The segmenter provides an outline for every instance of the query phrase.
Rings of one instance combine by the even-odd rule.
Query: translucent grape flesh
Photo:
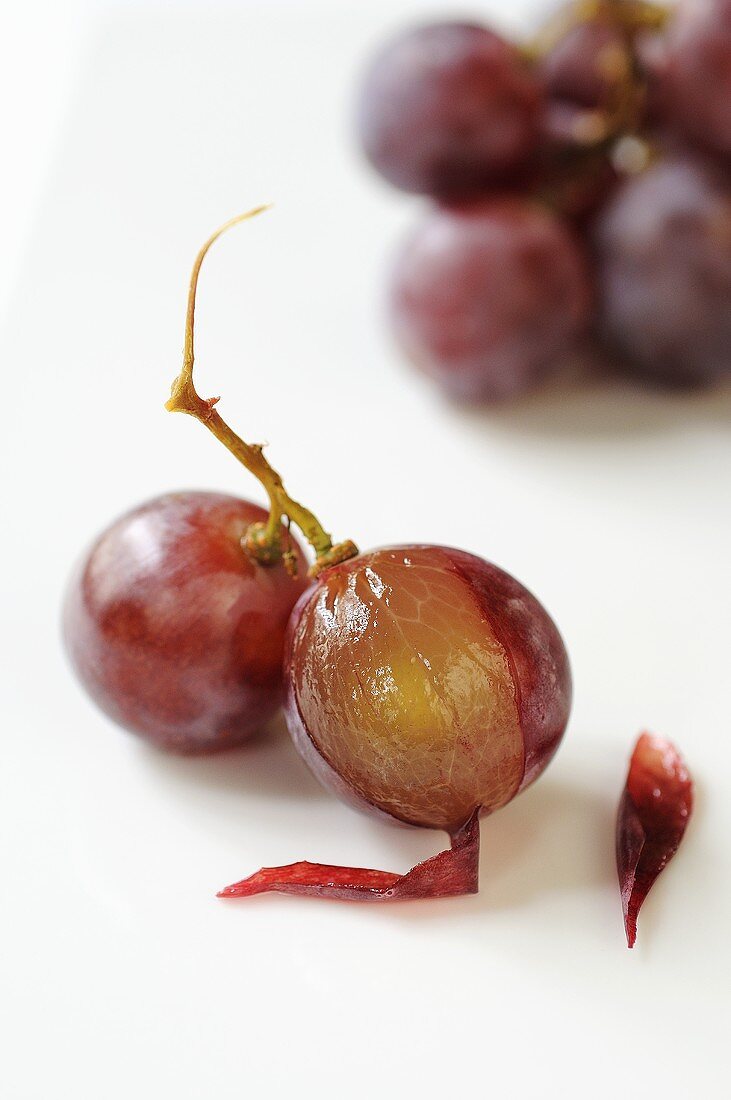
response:
[[[295,742],[320,778],[365,804],[405,822],[454,831],[478,808],[489,813],[506,803],[547,765],[565,729],[570,701],[570,677],[565,650],[554,625],[539,603],[517,581],[480,559],[443,548],[415,546],[376,551],[329,571],[294,613],[285,659],[288,667],[287,718]]]

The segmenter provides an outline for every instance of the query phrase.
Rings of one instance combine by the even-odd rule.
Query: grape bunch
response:
[[[494,402],[518,396],[591,347],[602,349],[598,358],[650,383],[678,387],[705,386],[731,375],[731,0],[682,0],[671,10],[640,0],[578,0],[559,11],[529,46],[514,45],[487,27],[455,22],[436,23],[407,31],[385,46],[367,72],[358,101],[358,130],[368,160],[388,182],[405,191],[430,197],[432,204],[404,244],[393,268],[389,312],[396,339],[409,358],[455,399]]]

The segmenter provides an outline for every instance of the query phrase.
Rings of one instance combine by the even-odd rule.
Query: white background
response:
[[[386,257],[420,205],[381,186],[360,162],[351,135],[352,88],[375,42],[415,14],[460,9],[454,4],[259,1],[234,4],[76,3],[3,6],[2,341],[2,735],[0,764],[2,1095],[13,1100],[306,1096],[721,1097],[727,1056],[731,835],[728,643],[729,392],[674,398],[608,383],[552,389],[497,413],[451,409],[393,353],[380,315]],[[255,745],[227,757],[188,761],[159,755],[112,726],[90,706],[65,667],[58,639],[59,599],[73,558],[98,530],[132,503],[174,487],[209,487],[262,498],[256,486],[197,424],[161,409],[179,362],[188,271],[200,242],[225,217],[267,199],[277,208],[219,242],[203,273],[199,313],[198,379],[203,392],[223,393],[222,411],[249,439],[271,441],[271,460],[336,533],[369,545],[420,540],[452,543],[497,561],[529,585],[555,614],[573,658],[577,699],[564,746],[545,778],[484,826],[480,895],[463,900],[364,908],[268,896],[240,904],[216,901],[214,890],[262,865],[307,858],[403,870],[441,847],[441,835],[400,829],[359,816],[321,789],[295,756],[280,722]],[[682,850],[645,903],[635,952],[625,949],[613,859],[613,817],[632,743],[644,725],[679,742],[697,779],[697,810]],[[504,26],[545,5],[524,0]]]

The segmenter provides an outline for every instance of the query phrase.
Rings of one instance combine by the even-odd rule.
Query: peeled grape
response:
[[[182,752],[212,752],[245,742],[274,712],[281,703],[283,642],[289,613],[307,584],[305,560],[293,542],[300,563],[296,580],[289,576],[282,563],[263,565],[250,558],[240,543],[250,524],[267,521],[267,512],[255,505],[223,494],[187,492],[159,496],[122,517],[98,538],[72,580],[64,608],[64,633],[67,650],[80,681],[102,710],[121,725],[164,748]]]
[[[565,224],[545,207],[518,197],[506,197],[430,211],[409,239],[396,264],[391,287],[391,312],[396,339],[416,365],[437,379],[448,394],[459,399],[497,401],[520,394],[544,377],[574,346],[587,321],[592,297],[589,271],[581,247]]]
[[[731,0],[682,0],[670,20],[665,41],[665,54],[660,87],[668,124],[676,127],[704,147],[727,155],[731,154]]]
[[[462,551],[432,546],[405,546],[371,552],[324,572],[315,589],[303,596],[292,617],[285,655],[288,725],[297,747],[318,776],[343,796],[409,824],[456,831],[477,811],[489,813],[506,804],[543,771],[556,750],[568,720],[571,692],[568,658],[557,629],[542,606],[520,583],[493,565]]]
[[[410,825],[447,830],[452,846],[402,874],[365,868],[301,862],[279,867],[267,867],[219,891],[222,898],[245,898],[269,892],[366,902],[461,896],[477,892],[479,875],[479,816],[499,809],[541,774],[556,751],[569,718],[571,682],[567,653],[554,623],[536,599],[513,577],[475,556],[445,547],[414,545],[376,550],[325,570],[312,591],[304,593],[292,615],[285,648],[286,715],[290,733],[303,758],[326,786],[358,807]]]
[[[359,132],[364,150],[376,169],[392,184],[407,191],[440,195],[464,194],[512,174],[529,160],[537,131],[541,95],[538,84],[515,47],[485,27],[454,22],[429,25],[409,31],[387,45],[371,65],[361,92],[358,115]]]
[[[609,343],[623,355],[634,372],[653,381],[682,386],[703,385],[731,373],[731,192],[717,170],[688,156],[654,164],[641,174],[626,180],[596,224],[596,245],[602,330]]]

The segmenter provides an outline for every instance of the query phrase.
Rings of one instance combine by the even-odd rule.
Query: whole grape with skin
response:
[[[574,350],[586,326],[592,303],[591,278],[582,246],[563,221],[542,205],[519,197],[507,196],[456,206],[436,208],[427,213],[403,247],[394,267],[390,290],[390,311],[396,340],[416,366],[435,378],[449,396],[462,400],[502,401],[533,387]]]
[[[359,96],[358,125],[360,140],[368,159],[387,180],[403,190],[441,196],[470,193],[522,172],[531,157],[538,130],[541,95],[540,85],[515,47],[487,28],[465,23],[437,23],[410,30],[386,45],[374,60],[364,80]]]
[[[731,0],[681,0],[669,21],[663,44],[658,81],[660,95],[665,115],[664,122],[707,150],[727,157],[731,156]]]
[[[598,281],[601,330],[610,347],[616,350],[633,373],[654,382],[677,386],[701,386],[731,375],[731,188],[717,167],[688,154],[659,162],[626,181],[596,223],[594,236]]]
[[[220,494],[199,492],[165,494],[140,506],[115,522],[98,538],[69,585],[64,608],[64,639],[73,667],[90,696],[112,720],[163,748],[182,753],[211,752],[239,745],[264,726],[282,700],[282,654],[289,613],[307,584],[305,558],[294,539],[290,544],[298,564],[298,576],[292,577],[281,562],[264,566],[247,553],[242,543],[251,525],[266,522],[267,513],[255,504]]]
[[[587,108],[603,108],[615,101],[626,79],[630,64],[627,38],[621,26],[611,18],[611,11],[600,8],[596,16],[571,26],[540,59],[539,69],[548,97]]]

